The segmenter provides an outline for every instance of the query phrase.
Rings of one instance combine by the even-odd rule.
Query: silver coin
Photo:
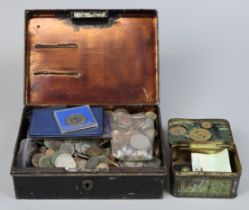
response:
[[[68,168],[73,169],[71,168],[76,168],[76,163],[74,159],[73,159],[71,155],[67,154],[60,154],[60,156],[59,154],[55,160],[55,166],[58,167]]]
[[[79,142],[74,145],[76,152],[81,153],[81,142]]]
[[[132,124],[132,119],[131,115],[126,113],[122,113],[121,115],[120,113],[116,120],[117,122],[118,127],[123,128],[129,128]]]
[[[107,163],[109,162],[109,159],[107,157],[103,156],[95,156],[91,157],[87,162],[86,165],[86,169],[94,169],[98,164],[102,162]]]
[[[54,167],[55,165],[55,161],[57,157],[61,154],[65,154],[64,153],[60,151],[56,151],[56,153],[55,151],[51,157],[50,156],[51,163]]]
[[[94,156],[90,158],[89,159],[86,164],[85,168],[88,169],[93,169],[100,163],[100,159],[99,156]]]
[[[81,148],[81,153],[86,154],[88,154],[86,152],[88,151],[86,150],[92,146],[88,144],[82,144],[80,150]]]
[[[80,171],[84,171],[86,169],[86,165],[87,161],[88,160],[82,159],[76,161],[76,166],[79,170]]]
[[[158,119],[157,118],[157,116],[154,112],[148,111],[150,112],[147,112],[144,114],[154,120]]]
[[[73,144],[67,142],[62,144],[61,143],[60,150],[61,152],[66,153],[72,155],[74,154],[75,150]]]
[[[45,146],[50,149],[55,150],[53,151],[59,150],[60,147],[63,142],[64,141],[59,140],[49,139],[45,139],[44,142]]]
[[[46,167],[51,168],[52,166],[50,159],[50,157],[43,155],[45,156],[40,157],[39,161],[38,165],[39,163],[39,167]]]
[[[100,171],[108,171],[109,169],[109,167],[107,163],[101,162],[103,163],[99,163],[95,168],[95,170]]]
[[[130,143],[133,148],[141,150],[139,149],[145,149],[149,147],[150,145],[150,141],[148,137],[142,134],[136,134],[132,136],[130,140]]]
[[[154,139],[156,133],[154,128],[149,128],[145,130],[144,129],[143,134],[144,134],[148,137],[150,138],[148,139],[152,139],[150,140]]]

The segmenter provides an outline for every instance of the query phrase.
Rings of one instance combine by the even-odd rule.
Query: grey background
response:
[[[99,208],[110,209],[187,209],[243,209],[248,205],[249,193],[248,187],[249,183],[248,173],[249,145],[249,97],[248,93],[249,87],[249,1],[244,0],[170,0],[135,0],[131,1],[111,0],[67,1],[63,0],[27,0],[17,1],[10,0],[1,2],[0,21],[1,30],[0,37],[0,92],[1,96],[0,123],[1,134],[0,147],[0,172],[0,209],[47,209],[95,209]],[[23,103],[24,19],[24,9],[39,9],[42,8],[154,8],[159,11],[160,53],[160,68],[161,100],[160,104],[162,112],[164,129],[166,129],[167,121],[170,117],[209,118],[225,118],[230,121],[242,164],[243,170],[239,191],[239,196],[235,199],[230,200],[218,199],[186,199],[176,198],[165,192],[164,199],[158,200],[37,200],[15,200],[12,180],[9,174],[14,145],[20,120]]]

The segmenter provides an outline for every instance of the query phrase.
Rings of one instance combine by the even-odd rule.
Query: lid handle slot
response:
[[[108,24],[110,19],[109,20],[109,15],[108,11],[102,10],[97,10],[95,11],[72,11],[70,15],[72,20],[74,24],[79,25],[101,25]]]

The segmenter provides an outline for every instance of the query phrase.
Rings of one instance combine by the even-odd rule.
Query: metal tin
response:
[[[171,191],[173,195],[180,197],[191,197],[214,198],[232,198],[237,196],[239,182],[242,170],[237,150],[233,140],[231,129],[228,121],[221,119],[185,119],[175,118],[169,120],[168,131],[169,131],[170,151],[171,155],[170,159],[171,183]],[[223,148],[227,148],[229,152],[229,155],[232,172],[209,172],[186,170],[179,170],[176,168],[176,164],[177,159],[183,159],[180,161],[178,160],[179,164],[184,166],[191,162],[188,156],[188,151],[212,153],[220,150]],[[212,136],[207,142],[196,141],[191,138],[190,131],[197,126],[201,127],[206,126],[205,129],[209,129]],[[203,121],[209,122],[220,127],[223,133],[220,136],[218,129],[214,126],[213,131],[209,124],[202,124]],[[177,129],[170,130],[176,125],[185,127],[187,131],[182,133],[183,129],[178,129],[180,132],[176,132]],[[189,121],[189,125],[185,125],[188,123]]]

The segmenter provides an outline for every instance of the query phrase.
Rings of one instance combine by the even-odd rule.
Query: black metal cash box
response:
[[[25,12],[25,83],[24,106],[19,132],[16,143],[11,171],[15,190],[16,198],[35,199],[70,198],[159,198],[163,197],[164,180],[166,175],[165,148],[161,123],[159,101],[158,28],[158,19],[156,10],[30,10]],[[117,108],[126,108],[131,113],[152,111],[157,114],[156,126],[157,136],[155,140],[155,145],[158,157],[161,161],[161,166],[157,168],[114,168],[107,172],[68,172],[61,168],[51,168],[17,167],[16,158],[20,145],[20,141],[26,138],[31,114],[33,109],[39,107],[66,106],[70,107],[85,104],[102,106],[106,110],[113,110]]]

